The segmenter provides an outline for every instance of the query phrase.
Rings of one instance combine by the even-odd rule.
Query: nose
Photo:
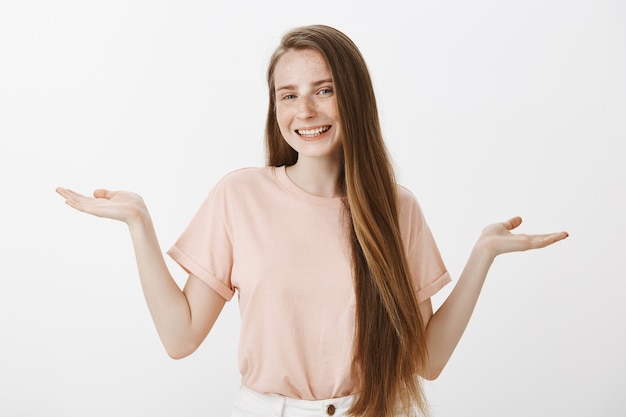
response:
[[[316,108],[314,100],[312,98],[304,96],[299,98],[298,103],[298,117],[304,119],[315,117],[316,113]]]

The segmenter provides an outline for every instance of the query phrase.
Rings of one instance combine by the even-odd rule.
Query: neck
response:
[[[287,167],[287,173],[290,179],[298,186],[311,194],[323,197],[341,197],[345,195],[343,188],[341,161],[313,158],[299,158],[295,165]]]

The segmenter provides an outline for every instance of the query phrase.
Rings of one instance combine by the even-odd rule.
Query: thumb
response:
[[[512,218],[505,222],[504,223],[505,228],[510,231],[516,228],[521,225],[522,221],[522,218],[518,216]]]
[[[118,192],[109,190],[103,189],[97,189],[93,192],[93,196],[96,198],[102,198],[109,199],[113,197],[113,196]]]

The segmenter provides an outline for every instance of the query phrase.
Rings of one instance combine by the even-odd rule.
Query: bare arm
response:
[[[496,256],[504,253],[524,250],[543,248],[567,237],[566,232],[537,235],[516,235],[509,232],[521,224],[521,218],[515,217],[506,222],[491,225],[485,228],[473,249],[454,289],[438,310],[433,314],[432,306],[430,299],[420,304],[420,311],[426,325],[426,339],[429,355],[429,373],[423,376],[428,379],[433,379],[437,378],[447,363],[460,339],[470,319],[490,267]]]
[[[165,263],[149,213],[141,197],[133,193],[118,191],[96,190],[93,199],[60,187],[57,192],[66,199],[66,203],[77,210],[97,216],[123,221],[128,225],[133,243],[142,289],[158,333],[167,352],[173,358],[182,358],[192,353],[207,335],[225,304],[224,298],[191,274],[182,292],[172,277]]]

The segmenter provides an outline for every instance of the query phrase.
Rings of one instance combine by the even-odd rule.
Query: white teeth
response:
[[[305,137],[314,137],[319,135],[324,132],[328,131],[330,128],[330,126],[325,126],[316,129],[304,130],[297,130],[297,133]]]

